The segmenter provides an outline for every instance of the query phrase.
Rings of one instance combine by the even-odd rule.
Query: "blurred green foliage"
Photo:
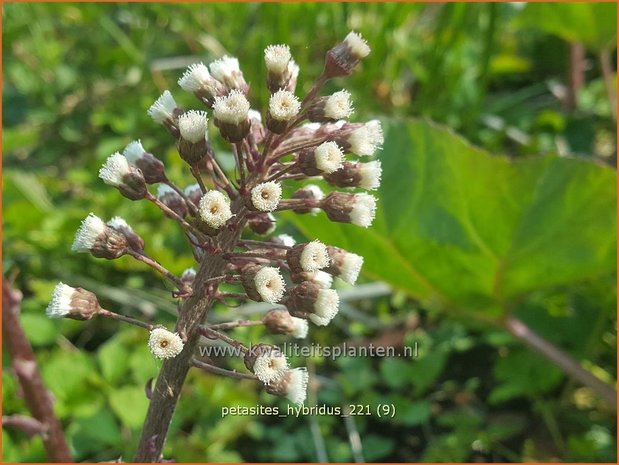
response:
[[[395,340],[396,344],[419,348],[418,358],[353,358],[296,360],[316,373],[312,402],[334,406],[395,404],[395,417],[358,416],[348,423],[336,416],[268,417],[221,416],[221,406],[267,404],[286,409],[287,403],[258,392],[254,385],[192,372],[177,412],[165,455],[179,461],[353,461],[349,428],[358,431],[366,461],[616,461],[616,415],[596,397],[493,324],[508,309],[550,341],[565,349],[596,375],[612,384],[616,378],[615,191],[615,128],[598,56],[616,42],[616,4],[425,4],[421,3],[239,4],[4,4],[3,9],[3,268],[25,295],[21,318],[78,461],[100,461],[132,457],[147,405],[143,386],[160,368],[147,351],[145,333],[107,321],[48,321],[43,312],[58,279],[97,292],[106,307],[170,325],[176,308],[163,282],[130,258],[107,262],[68,252],[78,223],[90,210],[102,217],[124,216],[147,241],[147,251],[175,273],[193,264],[178,229],[150,205],[130,203],[95,176],[103,159],[136,137],[166,162],[169,176],[183,185],[191,182],[166,133],[154,125],[144,112],[164,88],[170,88],[183,106],[196,105],[175,83],[187,64],[231,54],[239,57],[256,108],[264,108],[262,48],[271,43],[288,43],[301,69],[299,95],[321,71],[324,52],[351,29],[360,30],[374,51],[350,79],[329,82],[326,93],[344,86],[354,95],[357,121],[377,117],[385,123],[384,173],[377,222],[368,231],[327,223],[324,217],[286,217],[279,230],[342,245],[366,257],[364,281],[385,280],[395,291],[344,302],[339,316],[331,327],[310,333],[310,342]],[[3,429],[3,461],[46,461],[41,442],[13,429]],[[26,413],[25,405],[3,355],[3,414]],[[570,41],[586,46],[584,84],[575,89],[571,83]],[[262,337],[260,328],[243,328],[238,335],[249,341]]]

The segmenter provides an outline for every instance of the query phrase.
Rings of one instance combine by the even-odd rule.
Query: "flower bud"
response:
[[[287,252],[286,259],[292,273],[313,272],[329,266],[330,261],[326,246],[319,241],[316,240],[305,244],[298,244],[290,248]]]
[[[366,228],[370,226],[374,220],[376,207],[376,198],[371,195],[363,193],[355,194],[351,194],[336,192],[331,192],[322,202],[321,207],[325,212],[330,220],[337,222],[350,223]]]
[[[211,75],[221,83],[229,90],[235,89],[240,91],[245,94],[248,92],[249,88],[240,69],[238,59],[233,57],[225,56],[220,59],[213,62],[209,65]]]
[[[209,150],[207,139],[207,126],[208,120],[206,112],[191,110],[179,116],[177,122],[180,134],[178,142],[178,150],[182,159],[192,166],[193,166],[203,159]]]
[[[358,187],[369,190],[375,190],[380,186],[380,182],[382,171],[381,163],[379,160],[366,163],[345,162],[341,168],[336,171],[323,176],[326,181],[335,186],[340,187]]]
[[[233,215],[230,208],[230,202],[227,196],[216,190],[211,190],[203,195],[199,203],[199,214],[201,219],[210,227],[217,230],[223,226]]]
[[[159,184],[157,191],[157,198],[165,205],[181,217],[186,216],[188,212],[188,208],[186,203],[184,199],[172,188],[165,184]]]
[[[188,268],[183,271],[183,272],[180,279],[184,283],[191,286],[193,283],[195,279],[196,275],[196,270],[193,268]]]
[[[166,181],[165,168],[163,162],[150,153],[145,151],[144,147],[142,146],[141,141],[137,140],[130,143],[126,146],[122,153],[129,162],[137,167],[142,173],[147,184],[152,184]]]
[[[288,362],[285,356],[278,347],[265,344],[259,344],[251,347],[249,351],[245,354],[244,361],[245,366],[256,375],[259,380],[266,384],[268,384],[281,378],[288,368]]]
[[[47,316],[51,318],[69,318],[79,320],[88,320],[101,310],[98,300],[94,293],[88,291],[81,288],[74,288],[61,282],[54,289],[51,300],[46,310]]]
[[[352,104],[350,100],[350,93],[344,89],[329,96],[320,97],[313,101],[311,105],[308,108],[307,115],[309,120],[313,122],[332,122],[348,118],[352,114],[353,110]]]
[[[256,301],[262,301],[275,304],[281,300],[285,291],[285,282],[278,268],[266,266],[254,265],[249,265],[242,270],[241,277],[241,282],[249,298]]]
[[[265,49],[264,54],[265,63],[267,70],[267,86],[270,92],[274,93],[281,89],[293,91],[295,87],[299,69],[294,60],[292,60],[288,45],[270,45]]]
[[[309,377],[307,370],[301,367],[302,368],[289,369],[278,379],[267,385],[265,389],[269,394],[285,397],[294,404],[298,405],[302,405],[306,399],[307,395],[307,388]]]
[[[301,339],[306,338],[308,331],[308,325],[306,320],[292,316],[285,310],[276,309],[268,311],[263,320],[266,327],[271,333],[278,334],[289,334],[296,338]]]
[[[179,132],[176,120],[178,116],[182,113],[182,109],[177,104],[171,93],[166,89],[161,96],[153,103],[147,112],[150,117],[156,122],[160,124],[163,124],[174,137],[179,137]]]
[[[179,335],[164,328],[155,328],[150,333],[148,344],[151,352],[157,359],[167,359],[176,357],[183,350],[184,344]]]
[[[183,75],[178,81],[178,83],[182,89],[193,94],[210,108],[213,104],[216,97],[227,94],[226,87],[211,75],[207,67],[202,63],[197,63],[189,66]]]
[[[331,261],[330,266],[325,270],[335,276],[339,277],[346,282],[353,285],[356,283],[358,277],[364,261],[363,257],[345,250],[337,247],[329,246],[327,248]]]
[[[118,216],[114,217],[105,224],[121,234],[126,238],[129,248],[135,251],[140,252],[144,251],[144,241],[139,235],[135,233],[131,227],[123,218]]]
[[[274,237],[272,237],[270,241],[283,246],[290,247],[294,246],[296,243],[295,239],[291,236],[287,234],[281,234]]]
[[[274,181],[257,184],[251,191],[251,206],[258,211],[271,212],[277,208],[281,199],[282,193],[281,185]]]
[[[79,252],[89,252],[94,256],[100,258],[115,259],[123,255],[127,252],[129,245],[126,237],[118,231],[107,225],[98,217],[91,212],[83,221],[76,234],[72,247],[72,251]]]
[[[267,117],[267,127],[273,132],[277,134],[283,133],[286,129],[288,125],[298,114],[301,108],[301,104],[297,97],[291,92],[284,90],[279,90],[270,96],[269,109]]]
[[[184,189],[184,194],[197,208],[198,206],[203,194],[201,189],[198,183],[193,184],[188,186]]]
[[[213,115],[215,120],[215,124],[220,130],[222,137],[232,143],[240,142],[248,133],[250,129],[250,122],[248,116],[250,105],[244,94],[238,90],[232,90],[227,96],[216,97],[213,107]]]
[[[135,167],[131,166],[126,158],[117,152],[109,157],[99,171],[99,176],[106,184],[114,186],[120,191],[122,195],[131,200],[139,200],[144,198],[147,192],[146,183],[141,171]]]
[[[325,74],[328,78],[338,77],[350,75],[353,69],[359,61],[370,53],[371,49],[361,35],[355,32],[350,32],[343,41],[339,43],[329,50],[326,55]]]
[[[323,142],[314,149],[305,150],[299,154],[297,164],[302,172],[309,176],[314,176],[326,173],[331,173],[341,168],[344,161],[344,154],[336,142]]]
[[[251,215],[248,215],[247,224],[250,229],[255,233],[261,235],[266,235],[270,234],[275,231],[276,225],[276,220],[274,216],[270,213],[255,213]]]
[[[310,320],[318,326],[326,326],[335,316],[339,310],[339,297],[336,291],[332,289],[323,289],[319,284],[309,281],[305,281],[292,288],[288,299],[286,305],[291,315]]]
[[[324,197],[324,193],[318,186],[313,184],[309,184],[298,190],[292,195],[292,199],[306,199],[313,203],[321,201]],[[293,211],[299,214],[304,214],[308,213],[317,214],[321,209],[309,206],[301,206],[293,209]]]

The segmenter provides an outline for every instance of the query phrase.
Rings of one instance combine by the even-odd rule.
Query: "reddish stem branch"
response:
[[[617,394],[614,388],[598,378],[582,367],[580,363],[565,352],[552,344],[533,331],[519,319],[510,316],[504,323],[508,331],[524,342],[566,372],[569,376],[587,386],[604,400],[615,410],[617,409]]]
[[[51,398],[51,393],[46,389],[36,363],[33,351],[19,323],[18,315],[21,296],[19,292],[11,288],[3,277],[3,286],[2,333],[11,362],[12,368],[22,388],[26,404],[33,417],[44,426],[43,443],[49,459],[54,462],[73,462],[61,425],[54,413]]]
[[[613,72],[611,62],[611,56],[609,50],[602,50],[599,55],[600,64],[602,72],[604,82],[609,101],[612,117],[616,122],[617,112],[617,104],[615,88],[613,84]]]
[[[224,369],[195,359],[192,360],[192,365],[205,371],[211,373],[225,376],[237,379],[247,379],[257,381],[258,379],[253,375],[238,372]]]

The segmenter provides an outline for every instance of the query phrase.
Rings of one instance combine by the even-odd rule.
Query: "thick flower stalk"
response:
[[[145,200],[156,204],[166,217],[179,224],[197,263],[178,277],[147,255],[148,244],[122,218],[116,217],[106,222],[92,213],[87,216],[77,233],[72,250],[111,260],[127,255],[154,269],[175,287],[172,296],[180,301],[178,318],[174,330],[151,324],[102,308],[93,292],[59,283],[48,309],[48,316],[85,320],[102,315],[149,330],[148,345],[153,355],[163,362],[151,399],[135,460],[139,462],[160,461],[166,435],[189,368],[255,381],[269,393],[299,404],[305,401],[309,375],[303,367],[291,367],[287,359],[275,346],[254,341],[239,341],[228,333],[238,327],[263,325],[267,332],[305,338],[311,325],[326,326],[338,315],[339,295],[331,286],[335,278],[355,284],[363,263],[363,257],[312,238],[308,243],[297,244],[290,236],[277,235],[277,213],[288,209],[298,214],[323,214],[327,220],[370,227],[376,210],[376,197],[364,191],[378,189],[382,169],[379,161],[360,162],[359,158],[374,155],[384,141],[379,121],[363,123],[345,121],[353,114],[352,96],[346,89],[322,97],[319,92],[327,80],[348,75],[371,50],[359,34],[353,32],[326,53],[324,70],[302,100],[295,93],[299,69],[286,45],[270,45],[264,52],[269,103],[262,115],[250,108],[250,90],[236,58],[226,56],[208,65],[192,64],[178,81],[181,88],[195,96],[206,108],[191,110],[181,109],[167,89],[148,110],[148,115],[169,132],[196,183],[182,189],[167,178],[164,164],[137,140],[110,156],[101,169],[99,177],[131,201]],[[267,302],[274,307],[261,319],[208,324],[208,312],[216,301],[230,306],[245,300]],[[248,373],[227,370],[200,360],[199,346],[217,339],[241,356]],[[237,162],[232,176],[222,169],[209,138],[209,124],[217,128],[222,139],[229,144]],[[238,286],[237,292],[229,292],[230,286]],[[226,282],[225,293],[219,286]]]

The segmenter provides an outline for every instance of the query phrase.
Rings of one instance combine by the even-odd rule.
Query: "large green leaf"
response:
[[[529,3],[520,17],[521,24],[526,27],[533,27],[558,36],[568,41],[581,42],[593,50],[597,51],[614,47],[617,34],[617,8],[616,3],[585,2],[587,3]]]
[[[454,309],[487,311],[497,314],[511,302],[525,294],[610,273],[615,270],[616,192],[614,170],[583,159],[546,156],[513,161],[501,156],[494,156],[474,147],[448,130],[424,121],[390,122],[385,125],[385,146],[381,157],[383,165],[383,183],[377,195],[379,199],[376,222],[367,230],[351,225],[328,222],[324,216],[294,215],[287,216],[309,239],[317,238],[365,256],[364,273],[371,278],[383,280],[417,298]]]

